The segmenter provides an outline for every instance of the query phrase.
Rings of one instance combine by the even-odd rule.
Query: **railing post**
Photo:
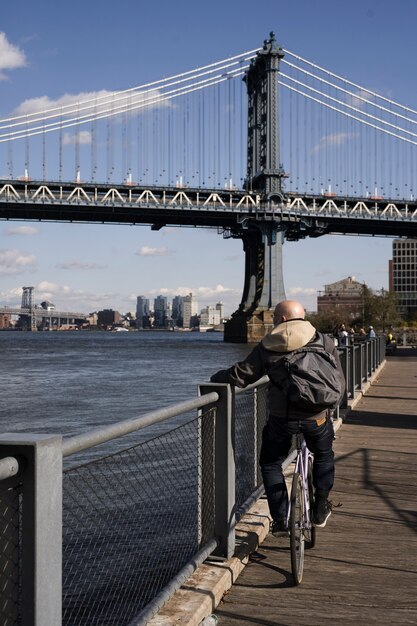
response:
[[[235,548],[235,526],[236,494],[235,481],[234,430],[232,426],[234,414],[234,391],[229,384],[212,384],[199,385],[199,395],[216,391],[219,396],[215,425],[215,457],[214,461],[215,517],[214,524],[216,537],[220,542],[218,547],[214,554],[218,556],[229,558],[233,555]]]
[[[354,346],[352,345],[345,348],[348,354],[349,374],[349,386],[348,391],[351,398],[355,398],[356,378],[355,360],[354,355]]]
[[[346,347],[342,347],[344,348],[339,348],[339,355],[342,368],[345,377],[346,387],[344,396],[340,403],[340,408],[346,408],[348,401],[348,395],[350,375],[348,364],[348,353]]]
[[[15,532],[20,559],[18,564],[19,592],[18,603],[22,626],[57,626],[61,625],[62,584],[62,436],[18,434],[5,433],[0,436],[0,457],[13,456],[19,460],[19,471],[17,475],[1,484],[7,495],[11,490],[19,488],[20,505],[11,514],[19,522]],[[2,562],[7,556],[0,554],[0,572],[8,564]]]

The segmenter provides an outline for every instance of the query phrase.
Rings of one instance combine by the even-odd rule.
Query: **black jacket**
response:
[[[256,345],[246,358],[227,369],[219,371],[210,378],[212,382],[228,383],[243,388],[250,384],[255,382],[267,373],[272,364],[282,358],[283,354],[287,354],[308,344],[317,341],[318,337],[316,329],[307,320],[291,320],[278,325]],[[270,413],[277,416],[287,416],[293,419],[302,419],[313,417],[316,413],[307,413],[291,406],[287,414],[287,398],[284,392],[274,385],[270,385],[268,393],[268,404]],[[340,375],[342,387],[341,400],[345,391],[345,380],[337,349],[332,338],[324,335],[325,349],[334,356]]]

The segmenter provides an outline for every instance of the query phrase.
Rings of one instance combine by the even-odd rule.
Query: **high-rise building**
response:
[[[196,302],[193,304],[193,294],[189,292],[189,295],[183,297],[183,328],[190,328],[190,321],[192,316],[196,314],[194,311]]]
[[[168,308],[167,297],[160,295],[154,299],[154,326],[158,328],[165,328],[167,325],[167,321],[169,317]]]
[[[145,296],[137,296],[136,313],[136,328],[140,329],[144,328],[149,327],[150,309],[149,303],[149,299],[145,298]]]
[[[398,306],[398,312],[405,317],[413,317],[417,312],[417,239],[393,239],[393,257],[389,264],[389,290],[397,296]]]
[[[220,300],[216,305],[216,310],[220,311],[219,312],[220,320],[221,322],[224,318],[224,306],[222,302]]]
[[[180,296],[175,296],[172,301],[172,311],[171,315],[175,325],[179,327],[183,326],[182,308],[183,310],[183,298]]]

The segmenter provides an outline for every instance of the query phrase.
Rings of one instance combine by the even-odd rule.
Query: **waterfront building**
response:
[[[220,311],[219,312],[220,320],[221,322],[224,318],[224,306],[222,302],[220,300],[216,305],[216,310]]]
[[[407,318],[412,318],[416,317],[417,311],[417,239],[393,239],[393,257],[389,264],[389,291],[395,294],[397,298],[397,309],[400,315]]]
[[[175,325],[182,328],[183,322],[183,300],[182,296],[175,296],[172,301],[172,318]]]
[[[149,299],[142,295],[137,297],[136,310],[136,329],[149,328],[150,326],[150,308]]]
[[[97,312],[97,323],[99,327],[107,329],[112,327],[112,326],[121,322],[122,316],[119,312],[111,309],[105,309]]]
[[[200,315],[200,326],[205,327],[210,326],[214,326],[220,324],[221,320],[220,312],[217,306],[209,305],[202,309]]]
[[[191,328],[191,320],[192,316],[196,315],[195,306],[196,303],[193,303],[193,294],[189,293],[188,295],[183,297],[183,328]]]
[[[160,295],[154,299],[154,327],[159,328],[163,328],[167,327],[167,323],[170,316],[169,315],[168,308],[167,297]]]
[[[7,313],[1,313],[0,311],[0,329],[9,328],[12,326],[11,319],[11,315]]]
[[[347,278],[324,286],[324,292],[320,291],[317,300],[317,312],[322,313],[326,312],[341,313],[352,319],[361,317],[363,313],[364,301],[364,284],[356,281],[355,277],[347,277]]]

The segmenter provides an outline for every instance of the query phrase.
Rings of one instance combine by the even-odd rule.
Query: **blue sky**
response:
[[[416,0],[400,0],[394,3],[383,0],[316,0],[266,0],[259,4],[243,0],[238,2],[182,0],[153,3],[131,0],[88,2],[76,0],[62,7],[53,2],[24,0],[18,3],[7,3],[2,9],[0,45],[0,118],[6,117],[28,99],[42,97],[52,100],[81,93],[123,89],[162,78],[259,47],[272,29],[283,47],[361,85],[416,109],[417,105],[415,46],[417,11]],[[137,294],[152,298],[161,293],[169,296],[193,292],[201,307],[222,300],[229,315],[239,306],[243,286],[244,258],[241,241],[223,239],[215,233],[200,229],[163,229],[157,232],[145,227],[0,222],[0,306],[20,302],[20,287],[34,284],[38,302],[47,297],[60,308],[87,312],[110,307],[123,312],[134,310]],[[351,275],[375,289],[388,288],[388,263],[393,245],[390,239],[327,236],[318,239],[284,243],[284,277],[287,296],[299,299],[309,309],[315,309],[317,292],[327,284]]]

